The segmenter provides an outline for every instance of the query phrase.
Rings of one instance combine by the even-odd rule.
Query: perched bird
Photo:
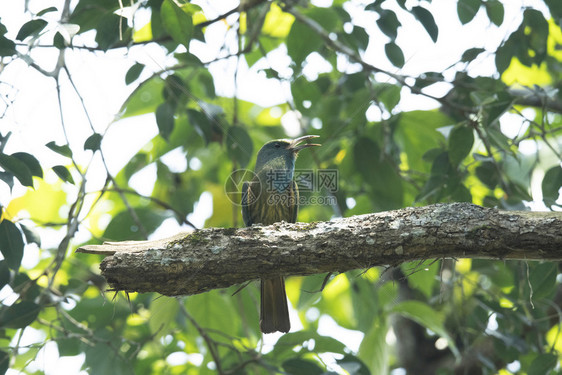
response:
[[[321,145],[308,143],[300,144],[307,139],[319,137],[315,135],[308,135],[291,140],[281,139],[268,142],[258,151],[253,181],[243,183],[242,194],[242,213],[245,226],[256,224],[269,225],[277,222],[284,221],[292,223],[296,222],[299,196],[297,185],[293,179],[295,164],[298,152],[305,148]],[[277,331],[286,332],[290,330],[289,314],[283,276],[275,276],[261,279],[260,328],[263,333],[271,333]]]

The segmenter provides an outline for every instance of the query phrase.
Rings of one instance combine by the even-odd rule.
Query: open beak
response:
[[[291,149],[296,153],[305,148],[316,146],[321,146],[320,144],[312,143],[299,144],[305,141],[313,138],[317,138],[320,136],[316,135],[306,135],[295,139],[291,141],[291,145],[290,143],[289,149]]]

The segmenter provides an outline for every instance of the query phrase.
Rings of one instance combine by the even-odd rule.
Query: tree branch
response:
[[[303,223],[279,223],[269,226],[254,226],[247,228],[210,228],[157,241],[131,241],[82,246],[77,252],[109,255],[101,263],[102,274],[115,290],[142,292],[158,292],[165,295],[186,295],[199,293],[218,288],[223,288],[267,275],[307,275],[325,272],[342,272],[354,269],[364,269],[380,265],[395,265],[408,261],[433,258],[474,258],[497,259],[562,260],[562,214],[556,212],[505,211],[486,208],[466,203],[452,203],[405,209],[338,219],[327,222]]]

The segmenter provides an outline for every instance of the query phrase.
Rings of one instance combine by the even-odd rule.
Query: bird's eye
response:
[[[281,147],[280,143],[275,143],[275,148],[280,148]]]

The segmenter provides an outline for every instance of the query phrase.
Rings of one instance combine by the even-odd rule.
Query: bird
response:
[[[252,180],[245,182],[242,187],[242,214],[245,225],[250,226],[254,224],[269,225],[281,221],[295,223],[297,218],[299,197],[298,188],[293,178],[298,153],[303,149],[321,145],[314,143],[301,143],[310,139],[319,137],[316,135],[307,135],[294,139],[279,139],[266,142],[258,152]],[[289,314],[283,276],[261,277],[260,295],[260,330],[264,333],[272,333],[277,331],[287,333],[290,329]]]

